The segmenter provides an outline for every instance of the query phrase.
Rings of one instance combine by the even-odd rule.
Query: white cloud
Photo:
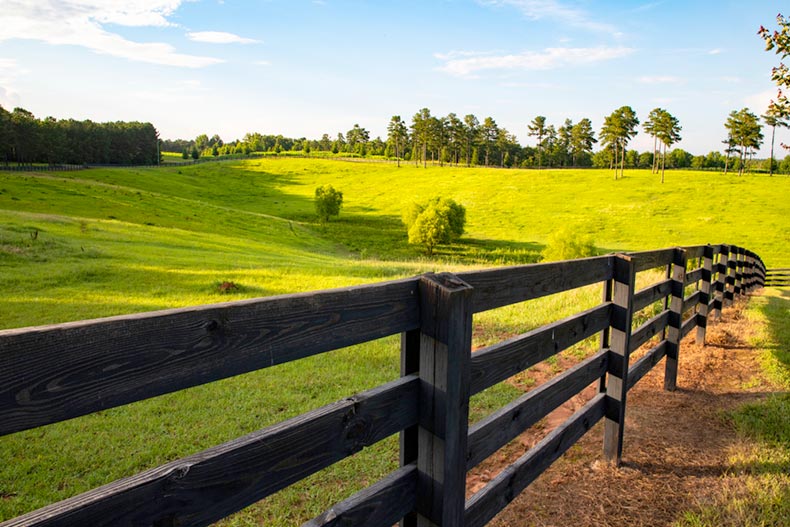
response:
[[[716,55],[721,54],[723,50],[719,49],[720,48],[716,48],[708,51],[707,54],[712,55]]]
[[[188,38],[193,41],[209,43],[224,44],[236,43],[245,44],[249,44],[260,43],[261,41],[236,35],[232,33],[216,31],[203,31],[201,32],[191,32],[187,33]]]
[[[270,61],[266,60],[260,60],[256,61],[252,64],[259,66],[271,66],[272,63]]]
[[[15,59],[7,58],[0,58],[0,105],[9,110],[21,104],[21,99],[18,93],[13,86],[16,79],[20,76],[28,73],[28,71],[19,67]]]
[[[777,95],[777,89],[775,88],[774,88],[747,96],[743,99],[743,103],[754,113],[760,115],[766,112],[771,101],[776,99]]]
[[[588,64],[623,57],[631,54],[634,49],[623,47],[595,47],[593,48],[547,48],[540,52],[527,51],[523,53],[492,56],[488,55],[472,56],[465,58],[445,58],[445,64],[438,69],[458,77],[475,77],[476,73],[482,70],[547,70],[567,66]],[[441,59],[444,55],[434,55]]]
[[[673,76],[643,76],[638,78],[638,82],[646,84],[679,84],[684,82],[683,79]]]
[[[62,0],[58,2],[31,2],[27,0],[5,0],[0,17],[0,42],[12,39],[25,39],[42,41],[54,45],[73,45],[87,48],[97,53],[148,63],[191,68],[199,68],[224,61],[220,59],[178,53],[172,45],[159,42],[142,43],[129,40],[116,33],[105,30],[102,24],[113,24],[125,26],[148,26],[161,27],[173,25],[166,19],[181,5],[181,0],[143,0],[131,2],[124,0]]]
[[[481,5],[498,7],[507,6],[517,9],[529,20],[553,19],[572,26],[594,31],[612,34],[616,36],[621,35],[614,26],[593,20],[586,11],[566,5],[558,0],[477,0]]]

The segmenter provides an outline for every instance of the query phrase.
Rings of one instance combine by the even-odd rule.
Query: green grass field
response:
[[[790,177],[737,176],[705,172],[668,172],[665,185],[647,171],[626,171],[626,178],[614,182],[610,171],[590,170],[536,171],[414,166],[311,159],[269,158],[150,169],[99,169],[59,173],[0,173],[0,328],[10,328],[374,282],[436,270],[453,270],[536,261],[552,231],[564,225],[590,235],[603,253],[706,243],[735,243],[757,252],[770,267],[790,267],[788,230]],[[53,425],[0,438],[5,463],[0,468],[0,521],[113,480],[208,447],[392,379],[398,376],[398,338],[390,338]],[[291,525],[306,520],[397,466],[397,443],[391,438],[223,522],[228,525]],[[405,204],[437,195],[453,198],[467,207],[467,233],[455,247],[441,247],[431,260],[418,248],[408,245],[399,215]],[[599,302],[599,290],[591,288],[531,302],[528,310],[518,305],[477,316],[476,345],[488,343],[532,328]],[[344,207],[339,218],[322,227],[316,222],[312,199],[316,186],[329,183],[344,193]],[[500,385],[475,398],[473,415],[480,416],[520,393],[508,385]],[[224,294],[218,285],[231,281],[238,287]]]

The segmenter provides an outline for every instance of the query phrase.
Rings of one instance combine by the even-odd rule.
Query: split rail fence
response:
[[[757,254],[732,245],[706,245],[450,274],[430,274],[394,282],[0,332],[0,435],[9,434],[395,334],[401,334],[401,378],[207,450],[115,482],[4,522],[2,526],[101,525],[207,526],[393,434],[400,434],[400,469],[305,524],[310,527],[344,525],[380,527],[392,524],[482,527],[596,423],[604,419],[603,457],[616,464],[621,460],[627,392],[664,357],[666,389],[675,389],[681,339],[696,328],[696,339],[704,343],[707,320],[720,316],[723,307],[765,283],[766,269]],[[603,284],[600,305],[471,353],[473,314],[585,286]],[[588,338],[600,338],[600,351],[469,427],[468,417],[470,397]],[[470,498],[465,498],[467,472],[590,384],[599,387],[589,402]],[[651,269],[666,271],[663,279],[637,291],[636,274]],[[651,307],[656,314],[635,328],[634,314]],[[656,343],[637,360],[630,361],[631,353],[647,343]]]

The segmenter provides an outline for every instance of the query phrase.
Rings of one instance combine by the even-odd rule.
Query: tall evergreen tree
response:
[[[536,116],[528,126],[528,135],[536,137],[538,145],[537,147],[538,153],[538,168],[541,168],[542,164],[542,155],[543,151],[542,147],[543,139],[546,133],[546,116]]]
[[[397,162],[397,166],[400,167],[400,162],[402,154],[402,147],[407,138],[407,129],[405,124],[399,115],[393,115],[388,126],[388,142],[394,146]]]

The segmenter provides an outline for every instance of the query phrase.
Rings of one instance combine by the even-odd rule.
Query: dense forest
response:
[[[99,123],[69,119],[58,120],[51,117],[39,120],[29,111],[17,107],[10,113],[0,105],[0,162],[62,164],[129,165],[157,165],[159,158],[158,132],[151,123],[131,122],[117,122]]]

